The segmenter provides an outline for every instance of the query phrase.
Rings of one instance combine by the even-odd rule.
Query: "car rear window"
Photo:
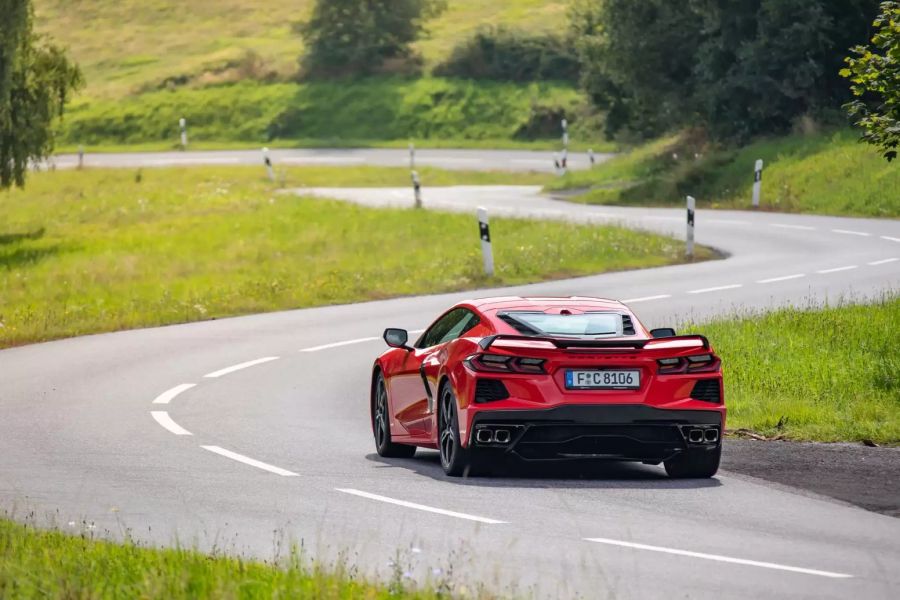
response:
[[[616,313],[604,312],[590,312],[579,314],[549,314],[541,312],[516,312],[504,312],[498,315],[523,334],[530,335],[594,336],[613,336],[622,335],[623,331],[622,316]]]

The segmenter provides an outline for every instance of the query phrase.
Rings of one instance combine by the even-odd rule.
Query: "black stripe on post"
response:
[[[489,225],[487,223],[479,222],[480,236],[482,241],[488,242],[492,241],[490,239]]]

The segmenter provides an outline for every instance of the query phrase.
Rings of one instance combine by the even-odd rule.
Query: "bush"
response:
[[[522,82],[554,80],[578,82],[580,66],[572,46],[566,38],[551,34],[531,34],[501,26],[481,28],[472,36],[454,48],[449,58],[435,68],[435,75],[464,78]]]

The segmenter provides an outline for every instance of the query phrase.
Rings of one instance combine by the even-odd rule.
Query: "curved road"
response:
[[[182,543],[270,557],[298,539],[317,557],[345,556],[365,573],[400,574],[462,585],[559,597],[672,598],[850,597],[897,598],[900,587],[900,520],[723,471],[712,481],[671,481],[658,466],[613,465],[590,477],[550,471],[471,480],[444,478],[434,452],[422,451],[412,460],[384,460],[375,456],[368,421],[367,392],[370,361],[384,347],[378,336],[386,325],[418,330],[451,302],[470,295],[517,294],[599,295],[626,299],[651,327],[748,308],[873,296],[900,285],[900,222],[759,213],[698,211],[697,239],[730,255],[724,260],[460,294],[449,294],[300,310],[71,339],[0,351],[0,504],[24,519],[30,511],[73,531],[88,528],[158,544]],[[426,189],[426,206],[470,211],[477,203],[499,213],[590,221],[619,221],[654,230],[683,233],[683,211],[576,206],[540,197],[533,188]],[[302,190],[372,204],[409,203],[409,190]]]

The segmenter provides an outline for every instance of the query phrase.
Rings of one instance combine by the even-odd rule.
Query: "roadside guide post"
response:
[[[409,151],[410,169],[411,171],[415,170],[415,147],[413,142],[409,142]]]
[[[595,166],[595,156],[592,149],[589,149],[588,152],[589,160],[591,167]]]
[[[411,173],[411,177],[414,191],[415,208],[419,209],[422,208],[421,191],[421,184],[418,173],[414,169]]]
[[[759,159],[755,161],[754,176],[754,181],[752,195],[752,204],[754,208],[758,208],[760,201],[761,185],[763,166],[763,159]]]
[[[695,217],[695,198],[691,196],[687,196],[687,224],[686,247],[686,253],[688,258],[692,259],[694,255],[694,239]]]
[[[181,149],[186,151],[188,142],[187,138],[186,119],[182,117],[179,120],[180,135]]]
[[[564,175],[567,170],[567,164],[569,140],[568,127],[567,119],[564,118],[561,120],[563,148],[562,153],[561,167],[562,169]]]
[[[275,176],[271,159],[269,153],[268,147],[264,147],[262,150],[264,160],[264,164],[266,168],[269,179],[273,182],[275,181]]]
[[[479,223],[479,234],[480,236],[484,267],[486,275],[490,277],[494,275],[494,262],[493,258],[487,210],[482,207],[478,207],[477,211],[477,215]]]
[[[84,162],[84,149],[83,145],[79,145],[78,150],[78,162],[77,169],[80,170],[83,168]]]

